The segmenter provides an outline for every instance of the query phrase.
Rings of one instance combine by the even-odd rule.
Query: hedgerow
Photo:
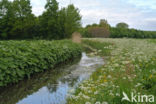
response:
[[[45,40],[28,41],[24,40],[20,41],[15,41],[11,40],[9,41],[0,41],[0,86],[5,86],[10,83],[14,83],[17,82],[25,77],[30,77],[30,75],[37,72],[41,72],[47,69],[49,69],[53,68],[57,65],[65,62],[68,60],[73,59],[80,56],[81,54],[81,46],[68,40],[56,41],[43,41]]]
[[[150,39],[154,38],[152,39],[156,38],[156,31],[146,31],[134,29],[119,28],[112,27],[110,30],[111,33],[110,38],[125,38],[123,37],[130,38],[138,38],[142,39],[147,38],[152,38]]]

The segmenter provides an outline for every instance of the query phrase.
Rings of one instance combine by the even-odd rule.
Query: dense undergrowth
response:
[[[141,96],[144,95],[149,95],[156,96],[156,63],[156,53],[155,40],[147,40],[127,39],[90,39],[91,41],[89,42],[96,41],[97,41],[96,44],[100,44],[95,46],[94,48],[103,50],[102,49],[106,46],[102,47],[100,45],[102,41],[104,45],[106,43],[112,43],[116,45],[107,49],[112,49],[111,54],[108,59],[104,66],[98,69],[92,75],[88,80],[86,80],[81,84],[77,87],[77,89],[72,92],[68,99],[68,104],[155,104],[155,100],[153,103],[153,100],[151,96],[149,98],[144,97],[142,100]],[[122,101],[123,95],[123,93],[127,94],[129,99],[129,101],[123,100]],[[136,99],[132,99],[132,93],[134,94],[135,98]],[[101,56],[103,56],[102,53]],[[105,51],[100,51],[103,52]]]
[[[30,77],[30,75],[37,72],[41,72],[47,69],[49,69],[53,68],[57,65],[61,63],[64,63],[65,61],[73,59],[80,56],[81,54],[81,46],[68,40],[56,41],[46,41],[42,40],[36,41],[24,41],[26,40],[20,41],[13,41],[9,40],[11,41],[0,41],[0,86],[5,86],[8,84],[17,82],[25,77]]]

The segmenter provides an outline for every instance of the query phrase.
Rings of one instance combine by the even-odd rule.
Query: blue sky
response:
[[[80,9],[80,12],[82,16],[82,22],[83,26],[88,25],[86,24],[98,23],[100,19],[107,19],[108,22],[113,26],[120,22],[125,22],[129,24],[130,26],[130,28],[135,28],[145,30],[156,30],[156,0],[71,0],[71,1],[74,5]],[[33,13],[35,13],[35,15],[41,15],[44,10],[44,6],[46,2],[46,0],[31,0],[31,1],[33,8]],[[67,6],[70,2],[70,0],[56,0],[59,2],[60,8],[63,7]]]

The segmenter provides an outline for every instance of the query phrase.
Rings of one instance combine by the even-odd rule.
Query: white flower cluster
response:
[[[156,46],[154,43],[150,43],[146,40],[126,39],[93,39],[91,40],[96,40],[102,42],[107,42],[115,44],[114,50],[112,46],[104,47],[106,49],[113,49],[110,58],[108,62],[105,63],[107,64],[100,69],[102,70],[98,70],[100,74],[96,76],[96,80],[92,80],[95,79],[92,77],[88,80],[80,85],[78,89],[82,90],[81,91],[77,96],[79,96],[81,102],[82,101],[86,101],[86,103],[84,104],[108,104],[108,103],[105,98],[105,96],[110,96],[113,100],[113,98],[118,97],[120,98],[120,89],[125,87],[133,87],[131,91],[137,92],[136,89],[143,85],[139,82],[136,82],[139,80],[144,80],[142,79],[138,79],[136,80],[136,78],[140,78],[139,74],[141,75],[144,71],[148,71],[148,74],[152,74],[148,77],[150,78],[154,77],[152,75],[156,74],[156,67],[154,67],[149,71],[143,68],[148,66],[149,65],[153,65],[153,67],[156,63]],[[97,96],[102,96],[104,100],[101,102],[96,99]],[[81,98],[83,97],[84,99]]]

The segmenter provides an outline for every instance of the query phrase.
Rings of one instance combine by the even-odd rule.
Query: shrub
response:
[[[92,37],[99,37],[108,38],[110,34],[109,29],[108,29],[104,27],[89,27],[88,29],[88,33],[91,34]]]

